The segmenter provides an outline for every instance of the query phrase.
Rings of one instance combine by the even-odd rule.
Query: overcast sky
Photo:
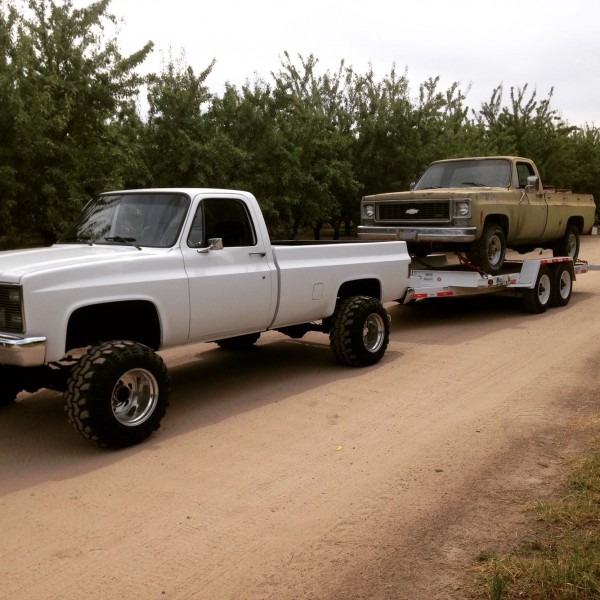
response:
[[[185,60],[198,74],[216,58],[216,64],[206,83],[216,94],[221,94],[226,80],[238,86],[258,76],[269,80],[271,71],[278,71],[283,53],[287,50],[292,57],[314,55],[322,72],[336,69],[342,59],[356,71],[365,73],[372,64],[376,76],[383,78],[394,65],[401,75],[407,67],[411,94],[416,95],[420,83],[431,77],[441,76],[440,90],[445,91],[455,80],[465,92],[470,87],[466,103],[473,108],[490,99],[493,89],[502,82],[507,100],[510,86],[521,87],[526,83],[544,99],[554,87],[552,106],[571,124],[589,123],[600,127],[600,0],[370,0],[210,0],[206,2],[185,0],[112,0],[108,11],[123,19],[118,37],[124,54],[132,52],[151,40],[156,44],[153,54],[146,64],[148,71],[159,71],[170,50],[174,57],[185,51]],[[75,6],[89,4],[84,0],[77,0]]]

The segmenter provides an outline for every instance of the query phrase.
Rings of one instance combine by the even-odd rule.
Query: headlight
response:
[[[8,285],[0,285],[0,331],[12,333],[23,333],[23,319],[22,296],[22,290],[20,286]]]
[[[470,217],[471,213],[471,205],[470,200],[460,200],[455,203],[455,216],[463,218]]]
[[[369,218],[373,218],[375,213],[374,205],[370,204],[365,204],[363,207],[363,213],[365,217]]]
[[[21,294],[20,289],[16,288],[12,289],[7,290],[7,298],[9,303],[20,304],[21,300]]]

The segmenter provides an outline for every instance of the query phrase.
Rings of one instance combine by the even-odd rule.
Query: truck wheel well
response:
[[[486,217],[484,225],[487,223],[492,222],[496,223],[501,226],[504,232],[506,238],[508,239],[509,233],[509,221],[507,215],[497,214],[489,215]]]
[[[377,299],[381,299],[381,283],[376,279],[364,279],[362,280],[348,281],[342,284],[338,292],[338,298],[343,299],[354,296],[369,296]]]
[[[579,233],[581,233],[583,229],[584,223],[583,217],[579,216],[573,216],[571,217],[570,217],[567,223],[566,227],[567,229],[569,225],[573,225],[578,228]]]
[[[157,310],[153,304],[147,301],[120,301],[87,306],[77,309],[70,317],[67,329],[66,350],[94,345],[107,341],[122,339],[138,342],[157,350],[160,345],[161,333]]]

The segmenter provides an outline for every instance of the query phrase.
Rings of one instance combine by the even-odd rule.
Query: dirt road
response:
[[[522,313],[519,300],[493,297],[408,306],[388,305],[393,320],[391,342],[383,362],[368,369],[347,369],[334,364],[325,336],[312,334],[297,342],[272,333],[264,336],[253,351],[235,355],[205,344],[165,353],[174,381],[172,402],[161,429],[146,443],[124,451],[108,452],[92,447],[67,426],[60,396],[46,392],[23,398],[0,415],[0,599],[21,599],[354,599],[435,600],[464,598],[463,569],[481,551],[509,546],[521,534],[526,503],[551,491],[572,454],[597,426],[600,313],[600,271],[579,277],[569,306],[537,316]],[[600,265],[600,237],[583,239],[581,256]]]

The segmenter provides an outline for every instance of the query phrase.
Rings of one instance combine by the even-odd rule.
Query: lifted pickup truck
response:
[[[252,193],[209,189],[156,189],[109,192],[90,201],[73,227],[52,248],[0,252],[0,404],[11,404],[19,392],[47,388],[63,391],[68,421],[87,439],[104,447],[122,447],[141,442],[158,428],[168,406],[169,378],[158,350],[187,343],[214,341],[225,350],[250,347],[265,330],[277,330],[297,339],[312,329],[329,334],[330,346],[337,361],[350,366],[372,365],[382,358],[389,341],[389,316],[381,303],[400,298],[406,292],[410,260],[405,243],[271,244],[259,206]]]
[[[421,257],[433,251],[466,252],[469,260],[487,273],[496,274],[501,272],[507,247],[525,254],[536,248],[551,248],[555,256],[565,256],[576,260],[579,250],[579,236],[590,232],[593,225],[596,207],[592,196],[544,189],[537,169],[532,160],[518,157],[499,156],[445,160],[432,163],[410,191],[387,193],[363,197],[359,237],[363,239],[406,240],[411,253]]]

